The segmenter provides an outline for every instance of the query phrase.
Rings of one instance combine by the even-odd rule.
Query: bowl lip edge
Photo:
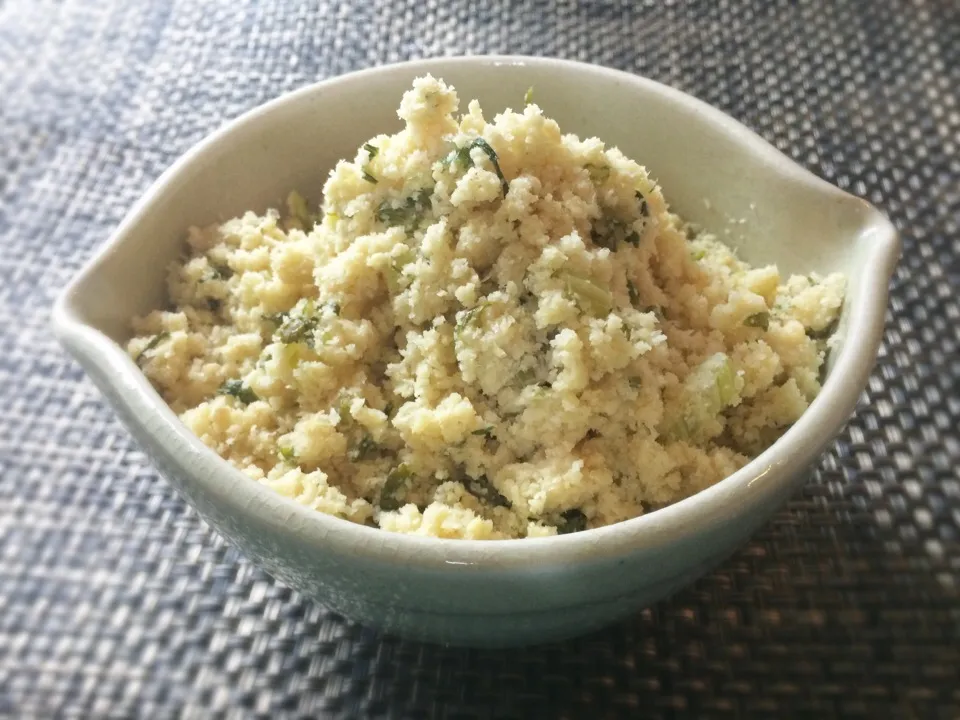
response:
[[[851,317],[846,343],[826,384],[802,417],[778,441],[738,471],[706,489],[654,513],[575,534],[521,540],[454,540],[389,533],[314,511],[245,476],[205,446],[173,416],[175,436],[154,438],[176,460],[171,443],[196,442],[190,451],[206,461],[199,473],[178,463],[180,473],[232,506],[233,512],[258,515],[260,520],[302,539],[330,547],[332,540],[339,550],[378,556],[385,543],[394,547],[391,552],[433,567],[439,562],[481,568],[524,565],[534,558],[551,562],[569,560],[571,556],[619,555],[633,549],[663,546],[725,521],[723,514],[740,515],[747,494],[753,508],[780,489],[792,470],[808,465],[846,421],[868,379],[882,336],[889,284],[901,247],[897,231],[877,208],[811,174],[743,124],[692,96],[653,80],[622,71],[570,60],[500,55],[416,60],[365,69],[312,83],[256,107],[227,122],[179,157],[133,206],[107,242],[86,263],[56,299],[51,319],[56,336],[86,370],[119,370],[129,376],[134,366],[116,367],[107,350],[120,348],[97,328],[86,323],[77,313],[77,296],[100,264],[116,249],[160,191],[196,159],[255,117],[334,83],[362,80],[363,75],[418,68],[427,71],[451,63],[563,65],[578,71],[605,73],[668,96],[691,109],[706,113],[707,119],[736,134],[739,143],[774,164],[780,174],[846,201],[859,203],[866,213],[862,230],[872,230],[876,240],[863,269],[857,317]],[[141,424],[145,413],[156,413],[157,405],[173,414],[152,388],[155,399],[144,394],[119,399],[131,417]],[[745,492],[752,484],[772,471],[784,475],[782,481]],[[236,479],[245,481],[238,489]]]

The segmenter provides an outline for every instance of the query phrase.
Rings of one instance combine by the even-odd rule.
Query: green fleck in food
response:
[[[733,405],[738,399],[737,378],[735,369],[727,356],[723,355],[716,365],[715,385],[716,389],[716,404],[722,409]]]
[[[227,380],[219,389],[217,394],[231,396],[245,404],[249,404],[255,402],[259,399],[252,389],[251,389],[238,379]]]
[[[302,357],[303,345],[296,343],[290,344],[282,344],[276,356],[276,359],[280,366],[291,369],[298,366]]]
[[[369,434],[364,434],[355,447],[348,451],[348,458],[354,462],[372,458],[378,454],[379,448],[377,444]]]
[[[150,340],[138,354],[135,358],[135,363],[139,366],[143,358],[144,360],[147,353],[153,350],[161,343],[165,341],[170,337],[170,333],[166,331],[162,331],[151,338]]]
[[[591,280],[571,273],[564,274],[567,293],[573,297],[581,309],[596,317],[608,315],[613,305],[612,293]]]
[[[482,428],[472,431],[471,435],[479,436],[492,437],[493,433],[493,426],[487,426],[489,427]]]
[[[416,259],[414,251],[408,247],[403,247],[401,252],[395,256],[391,265],[386,271],[384,275],[390,294],[395,295],[403,290],[404,284],[402,281],[404,268]]]
[[[649,216],[649,207],[647,201],[645,197],[640,191],[635,191],[635,197],[638,201],[638,212],[640,216],[645,218]]]
[[[379,221],[389,226],[402,226],[408,231],[414,230],[420,223],[424,215],[430,208],[433,188],[424,188],[408,196],[399,206],[389,199],[384,200],[378,205],[376,216]]]
[[[589,163],[584,166],[587,171],[591,179],[594,184],[601,184],[607,181],[611,173],[611,168],[607,165],[600,165]]]
[[[692,250],[690,254],[692,259],[695,261],[699,261],[703,259],[706,255],[706,251],[700,247],[696,249]]]
[[[586,529],[587,521],[586,515],[579,509],[575,508],[563,512],[556,526],[558,534],[568,534],[582,531]]]
[[[759,328],[766,332],[769,328],[770,318],[770,312],[759,312],[749,316],[744,319],[743,324],[748,327]]]
[[[378,182],[377,178],[372,175],[366,167],[361,169],[363,179],[373,184],[377,184]]]
[[[281,342],[286,344],[299,343],[311,345],[313,341],[313,334],[315,330],[317,322],[316,318],[310,317],[300,316],[287,317],[276,333],[276,338]]]
[[[716,353],[704,361],[686,380],[686,384],[691,400],[701,405],[705,412],[710,415],[715,415],[728,406],[733,404],[737,400],[736,381],[736,372],[729,357],[723,353]]]
[[[641,301],[640,295],[638,290],[633,282],[628,280],[627,282],[627,286],[629,298],[631,305],[635,307],[638,307]]]
[[[591,239],[594,245],[605,248],[614,252],[617,247],[617,240],[615,234],[605,226],[601,229],[599,223],[595,223],[591,231]]]
[[[511,507],[509,500],[501,494],[487,477],[486,475],[481,475],[476,478],[465,476],[462,480],[462,484],[472,495],[494,507]]]
[[[607,211],[599,218],[594,221],[591,228],[591,239],[594,245],[616,251],[620,243],[624,242],[635,247],[639,246],[640,236],[633,228],[631,223],[614,215],[611,211]]]
[[[367,151],[369,158],[372,159],[377,155],[379,151],[378,147],[370,143],[365,143],[362,148]]]
[[[533,100],[533,94],[534,90],[532,86],[525,91],[524,97],[524,105],[528,105],[532,104]]]
[[[839,323],[839,317],[836,317],[824,327],[818,330],[807,328],[805,331],[808,337],[814,340],[826,340],[835,333]]]
[[[292,447],[283,445],[278,445],[278,451],[280,456],[282,460],[293,463],[296,462],[296,453]]]
[[[452,166],[466,168],[473,164],[471,152],[474,148],[478,148],[485,153],[493,166],[495,173],[500,181],[503,195],[506,196],[509,190],[509,185],[500,167],[497,154],[487,141],[482,138],[478,137],[466,145],[455,149],[445,158],[443,162]]]
[[[716,353],[704,361],[690,373],[684,382],[684,394],[681,414],[674,419],[673,424],[668,426],[665,434],[672,439],[690,442],[702,442],[710,438],[705,433],[705,428],[710,427],[720,413],[739,402],[739,394],[742,383],[729,357],[723,353]]]
[[[210,272],[210,279],[222,281],[229,279],[234,274],[232,269],[228,265],[215,263],[211,261],[209,262]]]
[[[413,476],[411,471],[405,464],[401,463],[400,465],[391,471],[387,476],[381,489],[378,504],[381,510],[386,511],[394,511],[398,510],[403,506],[402,497],[403,492],[408,488],[409,481]]]
[[[526,368],[519,371],[515,376],[515,384],[522,386],[525,386],[532,383],[536,378],[537,374],[535,368]]]
[[[479,318],[485,307],[482,303],[471,308],[457,312],[457,320],[454,331],[455,339],[459,339],[461,333],[475,321]]]

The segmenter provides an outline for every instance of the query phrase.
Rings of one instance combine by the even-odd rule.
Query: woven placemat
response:
[[[960,5],[949,0],[863,2],[628,2],[412,0],[341,2],[0,0],[0,515],[0,717],[47,717],[618,718],[741,717],[960,718],[960,475]],[[691,587],[613,628],[560,645],[507,652],[452,650],[384,638],[345,621],[276,582],[225,545],[155,473],[82,373],[59,349],[48,327],[49,308],[57,293],[160,171],[222,121],[283,92],[349,70],[413,57],[491,52],[549,55],[590,61],[653,77],[703,98],[745,122],[814,172],[882,207],[904,232],[905,252],[896,276],[884,347],[857,416],[823,458],[804,491],[729,562]]]

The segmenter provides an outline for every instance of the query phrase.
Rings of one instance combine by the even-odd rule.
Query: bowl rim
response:
[[[171,165],[138,200],[106,242],[80,270],[57,298],[52,314],[53,330],[63,344],[88,372],[118,391],[113,403],[154,442],[182,476],[228,513],[252,516],[275,531],[330,550],[370,556],[403,557],[405,562],[432,567],[443,564],[478,570],[566,562],[589,557],[614,556],[639,548],[656,549],[723,523],[783,493],[793,474],[807,467],[848,420],[869,377],[883,334],[889,284],[900,252],[900,236],[890,221],[869,203],[843,191],[806,170],[747,127],[708,104],[674,88],[636,74],[577,61],[509,55],[488,55],[411,60],[347,73],[304,86],[244,112],[201,140]],[[486,69],[505,66],[532,66],[615,82],[631,91],[659,95],[682,111],[699,114],[783,178],[817,191],[825,200],[860,206],[864,219],[859,231],[871,233],[872,245],[864,263],[854,314],[849,317],[846,338],[822,390],[803,414],[775,443],[734,473],[710,487],[655,512],[613,524],[568,535],[504,540],[449,539],[392,533],[313,510],[243,474],[202,443],[178,419],[119,345],[81,317],[76,304],[98,269],[136,227],[147,210],[184,170],[215,148],[227,143],[237,130],[305,96],[343,84],[360,82],[380,74],[441,73],[450,66]]]

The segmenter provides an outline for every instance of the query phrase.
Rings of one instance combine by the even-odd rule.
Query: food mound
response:
[[[751,268],[715,238],[695,231],[669,211],[661,189],[642,166],[599,140],[566,135],[531,102],[520,112],[507,110],[488,123],[475,100],[459,118],[457,93],[429,75],[416,80],[400,103],[401,132],[374,137],[331,171],[318,209],[291,193],[287,213],[246,214],[216,226],[189,230],[186,255],[169,270],[170,309],[135,319],[128,351],[188,428],[244,474],[313,509],[387,530],[446,538],[525,538],[572,532],[629,519],[689,496],[730,475],[773,442],[803,413],[820,389],[819,374],[845,291],[842,275],[781,277],[774,266]]]

